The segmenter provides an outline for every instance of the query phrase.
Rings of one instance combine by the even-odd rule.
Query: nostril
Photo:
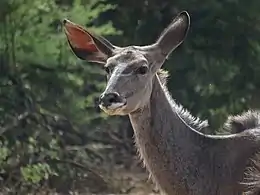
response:
[[[108,106],[109,106],[114,103],[120,102],[121,101],[120,97],[118,93],[108,93],[101,95],[99,99],[99,104],[103,104],[102,105],[107,107]]]
[[[109,93],[107,96],[107,101],[110,103],[115,103],[119,101],[119,94],[117,93]]]
[[[109,103],[113,103],[116,102],[116,98],[114,97],[110,97],[108,100]]]

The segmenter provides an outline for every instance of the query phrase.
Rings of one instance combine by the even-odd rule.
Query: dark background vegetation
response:
[[[179,11],[187,10],[191,17],[191,29],[185,42],[177,49],[164,66],[171,73],[168,86],[174,98],[195,115],[207,120],[217,131],[205,133],[216,133],[229,114],[237,114],[249,108],[258,108],[260,93],[259,89],[260,79],[260,4],[260,0],[167,0],[135,0],[129,1],[112,0],[0,0],[0,193],[6,194],[53,193],[67,194],[84,193],[130,193],[137,194],[146,187],[137,187],[143,182],[146,186],[147,176],[136,158],[132,138],[132,129],[127,117],[108,117],[100,111],[97,105],[97,98],[105,85],[104,71],[96,64],[91,64],[78,60],[69,49],[61,24],[62,19],[66,18],[91,29],[119,46],[148,44],[153,42]],[[153,189],[152,185],[146,188]]]

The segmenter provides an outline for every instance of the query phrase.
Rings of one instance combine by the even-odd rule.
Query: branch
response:
[[[89,157],[91,155],[95,157],[101,159],[99,160],[104,161],[103,157],[89,148],[89,146],[85,145],[81,146],[65,146],[65,150],[70,151],[75,151],[84,150],[88,153]]]
[[[61,164],[68,164],[75,167],[86,171],[92,175],[97,181],[101,182],[107,186],[108,186],[107,182],[104,179],[104,178],[93,170],[77,162],[71,160],[67,160],[53,159],[46,159],[45,162],[49,162],[52,163],[50,162]]]
[[[70,72],[68,73],[82,72],[82,70],[85,69],[81,66],[78,66],[74,68],[70,68],[58,66],[54,68],[48,67],[43,65],[37,64],[32,64],[32,67],[34,67],[42,71],[49,72]]]
[[[21,121],[24,120],[29,117],[31,113],[27,112],[23,112],[25,113],[19,115],[11,124],[4,127],[0,127],[0,136],[7,131],[8,131],[18,126]]]

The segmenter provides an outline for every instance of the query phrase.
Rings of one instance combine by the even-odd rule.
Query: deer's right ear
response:
[[[82,27],[66,19],[64,19],[63,23],[64,25],[65,33],[70,46],[74,54],[79,58],[83,60],[86,60],[90,62],[95,62],[103,64],[105,64],[107,60],[113,53],[114,47],[109,41],[102,37],[98,36],[95,35],[86,30]]]

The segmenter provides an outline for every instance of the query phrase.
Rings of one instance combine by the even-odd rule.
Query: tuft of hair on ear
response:
[[[157,72],[157,74],[163,86],[165,86],[167,84],[167,80],[169,75],[168,71],[161,69],[160,68]]]
[[[242,132],[246,130],[255,128],[260,127],[260,112],[258,111],[254,111],[250,110],[248,111],[241,114],[242,115],[229,116],[227,120],[224,125],[224,129],[229,132],[232,133],[238,133]]]

